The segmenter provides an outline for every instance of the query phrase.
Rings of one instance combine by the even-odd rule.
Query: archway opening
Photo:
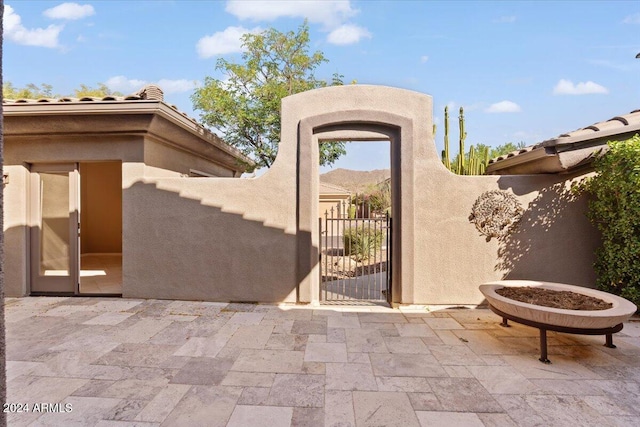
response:
[[[390,302],[392,271],[391,265],[392,249],[392,184],[390,154],[390,140],[343,141],[346,153],[330,167],[320,167],[318,179],[318,214],[320,290],[319,301],[323,304],[369,304],[386,305]],[[326,144],[332,141],[319,140],[319,144]]]

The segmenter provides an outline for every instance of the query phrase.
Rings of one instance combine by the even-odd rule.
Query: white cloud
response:
[[[426,63],[429,59],[430,58],[426,55],[422,55],[424,56],[421,56],[420,61],[422,63]]]
[[[224,10],[242,20],[263,21],[273,21],[281,17],[296,18],[303,18],[314,24],[322,24],[322,31],[329,32],[327,42],[338,45],[346,45],[356,43],[363,38],[370,38],[371,34],[367,29],[347,22],[352,17],[358,14],[359,10],[353,8],[349,0],[310,0],[302,1],[280,0],[229,0]]]
[[[165,94],[176,93],[182,93],[187,92],[192,90],[198,86],[198,82],[190,80],[182,79],[175,80],[165,79],[160,79],[156,84],[162,89]]]
[[[231,14],[242,20],[246,19],[256,21],[272,21],[281,17],[299,18],[304,18],[313,23],[320,23],[329,28],[335,27],[339,25],[347,19],[357,14],[358,10],[352,8],[350,1],[341,0],[337,1],[316,0],[302,1],[278,0],[264,1],[232,0],[227,2],[225,10]]]
[[[340,45],[346,45],[355,43],[359,42],[363,38],[371,38],[372,36],[370,32],[364,28],[356,25],[350,24],[346,24],[337,28],[330,32],[327,38],[328,42],[333,44]]]
[[[485,112],[490,113],[513,113],[521,111],[521,107],[517,104],[511,101],[505,100],[491,105],[485,109]]]
[[[30,46],[35,46],[51,48],[59,47],[58,38],[60,33],[64,27],[60,25],[51,25],[46,28],[27,29],[22,25],[20,16],[16,14],[11,6],[5,4],[4,9],[3,23],[4,29],[4,37],[18,44]]]
[[[91,16],[96,13],[92,5],[81,5],[77,3],[62,3],[62,4],[46,10],[42,14],[51,19],[76,20]]]
[[[124,76],[115,76],[108,79],[104,84],[111,90],[121,92],[127,94],[138,91],[146,85],[152,83],[145,80],[134,79],[130,79]],[[192,81],[184,79],[178,79],[174,80],[168,79],[161,79],[158,81],[153,83],[160,87],[163,90],[164,94],[187,92],[194,89],[198,85],[198,81]]]
[[[501,16],[493,21],[493,22],[498,23],[512,23],[516,21],[518,17],[514,16]]]
[[[208,58],[218,55],[238,52],[242,52],[242,45],[241,36],[247,33],[256,33],[260,31],[259,26],[250,30],[242,27],[231,26],[220,32],[217,32],[212,35],[203,37],[197,42],[196,47],[198,54],[201,58]]]
[[[591,81],[584,82],[580,82],[576,84],[569,80],[561,79],[556,85],[553,90],[553,95],[572,95],[595,94],[608,94],[609,92],[607,88]]]
[[[115,76],[108,79],[105,84],[110,90],[115,91],[121,92],[127,94],[138,90],[148,83],[145,80],[129,79],[124,76]]]
[[[624,18],[622,22],[626,24],[640,24],[640,13],[634,13],[636,14],[629,15]]]

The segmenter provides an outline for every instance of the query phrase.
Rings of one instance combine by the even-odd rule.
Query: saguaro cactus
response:
[[[457,173],[461,175],[465,175],[465,150],[464,145],[466,137],[465,127],[464,120],[464,114],[463,107],[460,107],[459,114],[460,112],[459,119],[459,130],[460,128],[459,137],[459,151],[457,169]]]
[[[445,106],[444,113],[444,149],[442,153],[442,161],[444,165],[447,169],[451,170],[450,154],[449,149],[449,123],[448,106]]]
[[[455,173],[461,175],[483,175],[488,164],[490,155],[489,147],[481,145],[480,149],[470,145],[469,153],[465,152],[465,142],[467,135],[465,128],[465,120],[463,107],[460,108],[459,123],[460,132],[459,147],[459,152],[452,162],[450,155],[449,144],[449,120],[448,107],[444,108],[444,149],[441,153],[441,159],[446,168]],[[434,136],[435,134],[435,124],[434,126]]]

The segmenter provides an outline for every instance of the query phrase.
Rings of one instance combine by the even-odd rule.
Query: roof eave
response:
[[[234,157],[247,165],[246,170],[255,167],[255,162],[233,147],[225,143],[213,133],[194,120],[163,101],[155,100],[116,100],[112,101],[44,102],[13,103],[3,104],[3,115],[9,117],[33,116],[78,115],[138,115],[149,114],[159,116],[169,121],[182,129],[203,140],[229,155]]]
[[[536,162],[546,158],[555,157],[556,153],[548,153],[544,147],[540,147],[521,154],[512,156],[497,162],[492,163],[487,166],[485,174],[501,174],[501,171],[523,165],[523,164]]]

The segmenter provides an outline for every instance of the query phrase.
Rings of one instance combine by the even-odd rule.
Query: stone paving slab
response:
[[[6,298],[8,403],[29,404],[29,411],[8,413],[9,425],[16,426],[284,426],[537,426],[546,425],[609,426],[640,426],[640,319],[632,319],[614,339],[618,349],[603,348],[604,338],[548,333],[550,366],[540,363],[536,329],[516,324],[507,329],[499,327],[500,318],[486,309],[428,309],[422,305],[393,309],[376,306],[304,306],[98,298]]]

